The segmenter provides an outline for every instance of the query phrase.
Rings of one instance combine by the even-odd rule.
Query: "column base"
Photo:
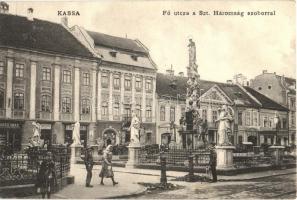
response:
[[[233,152],[235,149],[235,147],[233,146],[216,146],[217,156],[217,167],[215,167],[219,170],[226,171],[234,169],[233,160]]]
[[[127,151],[129,152],[128,155],[128,160],[125,166],[127,168],[136,168],[136,167],[139,163],[139,153],[140,147],[141,149],[140,143],[130,143],[128,147],[129,150]]]
[[[71,148],[71,158],[70,160],[72,164],[74,164],[79,160],[81,159],[81,149],[84,147],[81,145],[72,145],[70,146]]]

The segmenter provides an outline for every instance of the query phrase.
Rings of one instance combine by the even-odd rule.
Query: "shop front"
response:
[[[10,121],[6,121],[4,122],[0,122],[0,148],[6,147],[13,151],[20,151],[21,149],[22,131],[22,127],[23,123],[22,122]]]
[[[52,146],[51,145],[56,143],[56,136],[53,136],[52,133],[52,124],[46,123],[40,123],[40,129],[41,127],[40,135],[40,139],[44,140],[44,144],[48,146]]]

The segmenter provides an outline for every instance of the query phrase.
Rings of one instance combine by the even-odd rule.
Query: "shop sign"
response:
[[[16,123],[2,122],[0,122],[0,128],[13,128],[11,129],[16,128],[21,128],[20,124]]]
[[[41,129],[51,130],[52,126],[51,128],[51,124],[39,124],[41,125]]]

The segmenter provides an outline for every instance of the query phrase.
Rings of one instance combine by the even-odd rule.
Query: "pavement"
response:
[[[86,173],[85,166],[81,164],[72,165],[70,174],[75,176],[75,183],[66,187],[62,190],[52,195],[52,198],[63,199],[69,199],[67,198],[76,199],[99,199],[118,198],[122,198],[135,197],[145,193],[146,188],[136,183],[143,182],[156,183],[160,182],[160,170],[140,169],[130,169],[118,167],[114,167],[115,180],[120,183],[113,187],[111,179],[104,179],[105,185],[100,185],[100,181],[99,174],[101,166],[95,165],[93,169],[93,175],[91,184],[95,187],[89,188],[85,187],[85,181]],[[257,172],[253,173],[243,174],[232,176],[218,176],[219,182],[224,181],[242,181],[274,176],[279,176],[289,174],[296,174],[296,167],[291,169],[277,170],[271,170],[263,172]],[[167,171],[167,176],[168,182],[173,182],[171,183],[182,185],[189,188],[194,186],[198,183],[192,183],[180,181],[170,181],[174,178],[183,176],[187,174],[186,172]],[[29,197],[32,198],[40,198],[40,196]]]

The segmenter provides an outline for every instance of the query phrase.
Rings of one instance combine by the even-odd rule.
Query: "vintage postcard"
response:
[[[29,199],[49,198],[58,199],[271,199],[296,199],[296,6],[295,0],[239,0],[145,1],[40,1],[0,1],[0,198]]]

